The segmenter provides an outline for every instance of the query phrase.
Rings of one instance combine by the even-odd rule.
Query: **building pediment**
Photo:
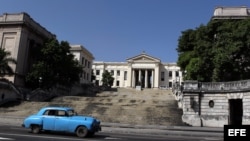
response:
[[[137,63],[146,62],[144,63],[148,62],[153,63],[151,62],[156,63],[162,62],[159,60],[161,59],[156,58],[146,54],[144,52],[141,54],[127,59],[127,62],[131,63],[134,62],[134,63],[139,62]]]

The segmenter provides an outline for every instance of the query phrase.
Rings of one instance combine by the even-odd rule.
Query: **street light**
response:
[[[177,89],[179,89],[180,81],[180,77],[178,76],[177,75],[176,80]]]
[[[42,77],[39,77],[39,88],[41,88],[42,81]]]
[[[184,70],[184,75],[183,80],[186,80],[187,78],[187,70]]]

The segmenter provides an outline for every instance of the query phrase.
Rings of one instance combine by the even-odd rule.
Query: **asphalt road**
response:
[[[111,128],[109,129],[111,130],[105,129],[105,131],[98,132],[95,136],[88,138],[79,138],[73,134],[58,133],[54,132],[50,133],[32,134],[29,129],[25,129],[21,127],[17,126],[4,125],[0,125],[0,141],[12,141],[10,140],[17,141],[70,141],[78,141],[82,140],[87,141],[117,141],[115,140],[122,141],[223,141],[223,136],[214,136],[212,135],[216,133],[214,132],[204,132],[204,133],[200,131],[179,131],[177,132],[185,132],[185,134],[175,134],[172,132],[165,132],[165,134],[145,134],[145,133],[141,131],[141,133],[137,132],[138,133],[128,132],[118,132]],[[191,132],[194,134],[194,132],[197,132],[197,135],[193,136],[191,136]],[[129,128],[127,129],[122,129],[125,130],[130,130]]]

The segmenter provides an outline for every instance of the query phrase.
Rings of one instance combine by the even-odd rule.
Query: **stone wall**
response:
[[[0,105],[4,104],[11,101],[15,101],[22,100],[23,98],[23,96],[17,88],[11,83],[10,82],[6,82],[0,81]]]
[[[184,89],[178,93],[178,100],[183,110],[183,114],[182,118],[183,122],[193,126],[221,127],[222,127],[226,124],[250,124],[250,80],[241,81],[208,83],[189,82],[191,81],[184,82]],[[236,112],[241,110],[241,112]]]

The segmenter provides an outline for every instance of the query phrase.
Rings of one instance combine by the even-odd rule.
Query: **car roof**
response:
[[[47,109],[54,110],[74,110],[74,109],[70,107],[66,107],[54,106],[49,106],[41,108],[44,110],[49,110]]]

